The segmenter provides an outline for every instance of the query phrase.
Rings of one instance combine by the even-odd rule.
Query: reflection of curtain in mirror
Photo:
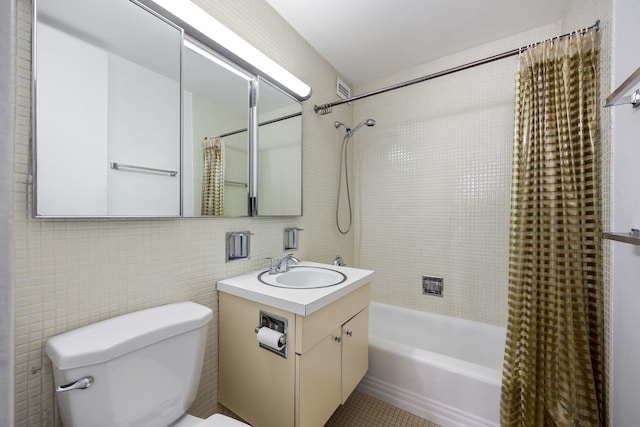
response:
[[[202,215],[210,215],[221,216],[225,213],[223,212],[224,196],[224,143],[221,138],[215,137],[207,137],[203,143],[203,152],[204,160],[203,175],[202,198]]]

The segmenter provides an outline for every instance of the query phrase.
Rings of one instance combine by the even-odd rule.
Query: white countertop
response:
[[[301,315],[307,316],[359,288],[372,280],[374,271],[362,269],[324,264],[304,261],[296,266],[311,266],[329,268],[346,274],[347,280],[339,285],[312,289],[303,289],[281,288],[265,284],[258,280],[258,275],[265,270],[259,270],[231,278],[217,281],[217,290],[232,295]]]

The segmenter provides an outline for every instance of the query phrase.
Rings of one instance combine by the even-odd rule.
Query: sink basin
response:
[[[287,272],[276,274],[269,274],[268,270],[263,272],[258,275],[258,279],[263,283],[273,286],[285,288],[306,289],[318,288],[334,286],[344,282],[347,278],[343,273],[329,268],[305,266],[295,266],[290,268]]]

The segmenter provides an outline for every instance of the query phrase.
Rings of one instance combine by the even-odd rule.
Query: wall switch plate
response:
[[[422,293],[425,295],[430,295],[434,296],[443,297],[443,293],[444,279],[441,277],[426,276],[422,276]]]

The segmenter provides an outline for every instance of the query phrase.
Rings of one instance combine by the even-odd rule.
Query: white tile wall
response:
[[[512,139],[513,135],[514,87],[517,58],[513,57],[364,100],[354,106],[356,121],[366,116],[378,120],[375,128],[360,131],[354,138],[354,171],[357,190],[357,218],[356,259],[359,264],[377,270],[373,285],[373,298],[383,302],[505,326],[507,315],[508,244]],[[407,80],[510,50],[559,33],[560,25],[555,23],[385,77],[356,88],[357,93]],[[442,298],[421,295],[421,279],[423,274],[444,277],[444,294]]]

